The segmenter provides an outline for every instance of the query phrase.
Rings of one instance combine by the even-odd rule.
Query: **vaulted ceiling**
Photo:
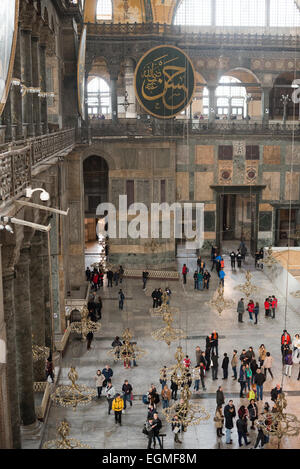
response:
[[[134,22],[148,22],[171,23],[176,5],[182,0],[112,0],[113,6],[113,18],[115,23]],[[97,0],[85,0],[85,22],[95,22]]]

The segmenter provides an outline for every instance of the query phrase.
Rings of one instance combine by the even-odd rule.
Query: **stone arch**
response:
[[[88,157],[93,156],[98,156],[103,158],[106,162],[108,166],[108,170],[110,171],[118,168],[117,167],[114,157],[105,151],[101,148],[98,148],[97,145],[91,145],[88,149],[83,152],[82,157],[82,164]]]
[[[47,7],[45,6],[43,10],[42,18],[43,18],[45,24],[49,26],[49,16]]]
[[[225,72],[221,74],[224,75],[229,75],[234,77],[238,79],[242,82],[243,82],[245,77],[249,83],[251,82],[260,84],[260,81],[257,75],[250,69],[243,67],[235,67],[230,69],[227,71],[223,71]]]

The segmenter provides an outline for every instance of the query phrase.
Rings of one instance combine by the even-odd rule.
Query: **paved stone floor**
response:
[[[220,360],[218,381],[211,381],[211,370],[206,374],[206,391],[193,395],[193,399],[210,412],[212,418],[198,426],[190,427],[182,438],[182,445],[174,444],[170,425],[165,422],[159,404],[159,414],[163,421],[163,432],[167,434],[165,441],[165,449],[196,448],[203,449],[228,448],[223,437],[221,441],[217,441],[213,418],[216,405],[215,394],[218,385],[223,385],[226,401],[233,397],[236,408],[243,404],[247,404],[247,400],[239,398],[239,382],[231,380],[231,368],[228,381],[222,380],[221,360],[224,352],[228,353],[231,359],[233,347],[239,351],[252,345],[256,354],[262,342],[274,357],[273,380],[268,376],[264,388],[264,402],[270,402],[270,389],[282,380],[280,337],[285,325],[285,299],[272,285],[263,272],[254,271],[254,263],[251,258],[244,267],[254,272],[253,281],[260,289],[259,294],[252,300],[259,301],[261,308],[258,325],[251,324],[245,312],[243,324],[237,322],[236,303],[242,295],[235,287],[245,280],[244,269],[232,273],[229,266],[229,258],[225,256],[226,277],[225,284],[225,296],[231,298],[236,302],[234,307],[222,313],[221,317],[206,304],[215,291],[217,284],[216,272],[212,274],[210,291],[194,291],[192,277],[195,259],[189,259],[190,269],[188,283],[184,286],[181,281],[149,281],[145,293],[140,279],[124,279],[122,287],[126,297],[124,311],[119,311],[117,297],[118,287],[104,288],[100,293],[103,299],[102,329],[95,337],[90,351],[86,351],[86,344],[75,337],[72,338],[64,358],[59,383],[68,383],[67,375],[70,365],[76,365],[79,375],[79,383],[94,386],[94,376],[98,368],[103,368],[108,362],[114,370],[113,383],[117,391],[121,390],[123,382],[127,378],[133,387],[134,393],[133,407],[128,409],[122,419],[122,428],[115,424],[113,415],[107,416],[107,403],[105,398],[95,399],[89,406],[75,410],[51,406],[48,420],[43,436],[43,441],[55,438],[55,427],[64,417],[71,423],[71,436],[78,438],[94,448],[116,449],[135,448],[147,448],[146,437],[141,433],[146,416],[146,408],[141,399],[153,382],[160,391],[159,371],[162,366],[173,364],[177,343],[169,347],[164,343],[154,341],[151,337],[151,332],[163,326],[161,319],[151,317],[149,310],[152,305],[151,292],[156,286],[164,288],[168,285],[172,291],[171,305],[180,308],[181,313],[176,315],[174,327],[180,327],[187,332],[187,339],[181,341],[184,351],[190,355],[193,365],[195,361],[195,349],[197,345],[204,349],[206,335],[215,328],[222,337],[219,341],[219,352]],[[147,355],[139,360],[137,367],[126,371],[120,363],[115,363],[106,355],[114,336],[121,335],[124,327],[130,327],[139,346],[148,351]],[[296,381],[299,365],[295,365],[291,379],[284,378],[284,388],[288,397],[288,411],[296,414],[300,420],[300,381]],[[300,300],[295,299],[293,305],[287,305],[286,327],[292,336],[300,330],[299,320]],[[280,299],[276,319],[264,318],[263,303],[265,295],[274,294]],[[283,439],[281,448],[300,448],[300,439],[296,438]],[[233,444],[230,448],[238,449],[236,427],[232,433]],[[266,448],[276,447],[276,442],[274,438]],[[256,432],[250,432],[250,439],[254,444]],[[180,258],[180,269],[185,259]]]

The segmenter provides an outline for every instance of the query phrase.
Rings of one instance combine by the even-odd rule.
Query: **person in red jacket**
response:
[[[278,300],[277,299],[273,294],[272,299],[271,305],[272,311],[273,314],[272,315],[273,320],[275,318],[275,314],[278,303]]]
[[[188,268],[187,268],[186,264],[184,264],[182,269],[183,281],[185,285],[186,283],[186,276],[188,272]]]
[[[268,298],[267,297],[264,303],[265,313],[265,317],[269,317],[270,305]]]
[[[191,360],[188,356],[187,354],[183,361],[184,366],[187,368],[189,368],[191,363]]]
[[[96,272],[93,276],[93,285],[95,290],[97,291],[98,287],[98,282],[99,274],[97,273]]]
[[[254,311],[254,304],[253,300],[250,300],[248,304],[248,305],[247,309],[249,313],[249,317],[251,321],[253,320],[253,316],[252,315]]]
[[[291,343],[291,337],[289,333],[288,334],[287,330],[283,330],[283,334],[281,336],[281,344],[283,345],[285,341],[287,345],[290,345]]]

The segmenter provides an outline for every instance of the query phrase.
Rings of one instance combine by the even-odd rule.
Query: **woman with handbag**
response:
[[[265,344],[261,344],[261,346],[260,346],[258,351],[259,357],[260,368],[261,366],[262,368],[265,359],[266,357],[267,351],[264,345]]]
[[[224,434],[222,431],[223,426],[224,422],[224,417],[222,413],[222,405],[218,405],[216,409],[215,415],[214,418],[215,425],[217,432],[217,437],[220,437],[224,435]]]

